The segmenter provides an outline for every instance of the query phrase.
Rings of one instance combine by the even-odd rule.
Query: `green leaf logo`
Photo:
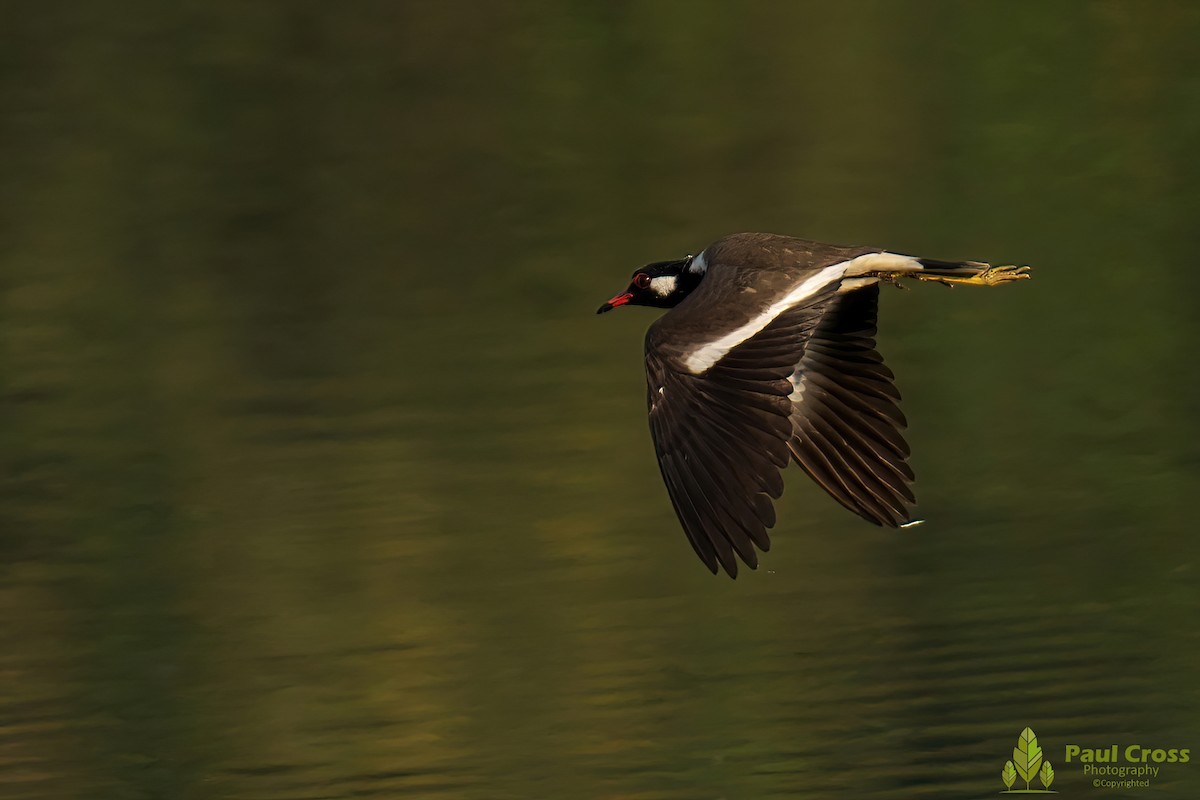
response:
[[[1045,789],[1049,789],[1054,780],[1054,771],[1049,761],[1044,761],[1039,774],[1039,779]]]
[[[1016,779],[1016,772],[1012,761],[1007,761],[1001,773],[1001,778],[1007,789],[1011,789]]]
[[[1022,732],[1013,751],[1013,762],[1019,775],[1026,783],[1027,791],[1030,783],[1039,773],[1043,759],[1042,751],[1031,728],[1026,727]]]
[[[1012,759],[1005,763],[1000,776],[1006,788],[1001,794],[1057,794],[1050,788],[1055,778],[1054,770],[1050,762],[1045,759],[1044,752],[1039,745],[1036,735],[1030,727],[1026,727],[1021,733],[1014,749]],[[1024,788],[1013,788],[1019,776],[1025,783]],[[1034,789],[1030,785],[1036,778],[1044,788]]]

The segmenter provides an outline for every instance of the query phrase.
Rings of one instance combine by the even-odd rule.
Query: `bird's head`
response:
[[[638,305],[662,308],[673,308],[695,289],[706,271],[702,254],[696,257],[691,256],[678,260],[657,262],[646,265],[634,272],[626,289],[609,300],[598,309],[597,313],[603,313],[622,305]]]

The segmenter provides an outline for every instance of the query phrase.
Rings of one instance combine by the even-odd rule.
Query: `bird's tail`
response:
[[[947,261],[932,259],[921,258],[917,260],[921,264],[924,273],[935,276],[948,277],[973,277],[988,269],[990,265],[984,262],[970,261]]]

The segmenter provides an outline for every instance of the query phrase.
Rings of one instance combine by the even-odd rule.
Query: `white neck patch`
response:
[[[652,291],[660,297],[667,297],[674,293],[678,284],[677,276],[669,275],[656,277],[651,280],[649,287]]]
[[[692,258],[687,267],[688,272],[696,274],[704,274],[707,269],[707,264],[704,250],[701,253]]]

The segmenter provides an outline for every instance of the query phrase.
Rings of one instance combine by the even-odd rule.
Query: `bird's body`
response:
[[[770,234],[744,233],[721,238],[694,257],[648,265],[635,273],[629,287],[600,308],[601,312],[626,303],[671,308],[649,327],[645,350],[650,424],[661,469],[674,509],[697,555],[715,573],[719,567],[736,577],[738,557],[752,568],[758,565],[757,549],[769,550],[768,530],[775,524],[773,501],[783,493],[782,470],[793,460],[839,503],[875,524],[897,527],[913,524],[909,510],[914,502],[908,447],[901,432],[906,424],[890,372],[874,348],[879,281],[898,282],[903,276],[952,284],[994,285],[1027,277],[1026,269],[920,259],[870,247],[841,247]]]

